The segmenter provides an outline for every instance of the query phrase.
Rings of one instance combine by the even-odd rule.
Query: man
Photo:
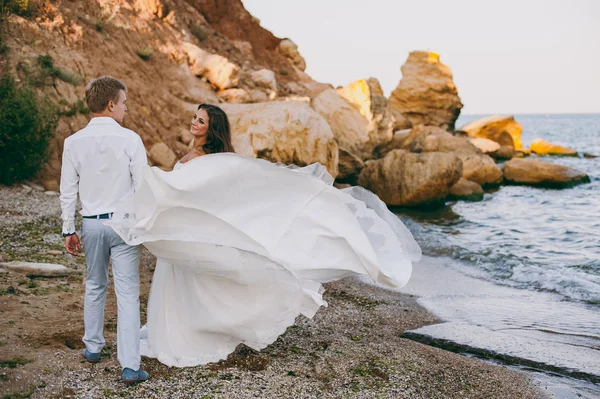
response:
[[[95,363],[99,361],[105,342],[103,334],[104,314],[109,272],[109,258],[112,262],[115,289],[118,304],[117,345],[118,359],[123,369],[121,380],[129,383],[147,380],[149,376],[140,366],[140,333],[139,270],[140,250],[138,246],[129,246],[109,227],[104,224],[112,215],[119,200],[132,195],[139,181],[142,169],[147,163],[146,153],[141,138],[134,132],[120,126],[127,111],[126,100],[127,87],[120,81],[108,75],[93,80],[85,87],[86,103],[94,116],[86,127],[65,139],[63,153],[60,191],[65,247],[68,253],[77,256],[81,248],[81,242],[75,230],[75,213],[78,194],[81,204],[82,225],[81,234],[87,267],[86,290],[84,304],[85,347],[83,354],[88,362]]]

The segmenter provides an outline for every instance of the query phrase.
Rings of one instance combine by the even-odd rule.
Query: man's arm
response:
[[[62,212],[61,217],[63,221],[63,225],[62,232],[65,237],[65,247],[68,253],[78,255],[77,251],[81,250],[80,242],[75,229],[75,215],[79,183],[79,175],[70,156],[70,151],[67,140],[65,142],[63,150],[60,189],[60,199]]]
[[[148,162],[145,148],[141,139],[138,135],[137,140],[136,147],[132,156],[130,164],[130,172],[132,177],[134,190],[137,190],[138,185],[141,181],[141,176],[143,168],[148,165]]]

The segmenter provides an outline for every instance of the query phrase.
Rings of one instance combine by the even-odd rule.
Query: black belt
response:
[[[83,218],[88,219],[109,219],[112,217],[113,213],[104,213],[104,214],[88,216],[83,216]]]

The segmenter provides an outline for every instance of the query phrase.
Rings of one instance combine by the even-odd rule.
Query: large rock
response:
[[[529,185],[531,186],[553,188],[564,188],[579,184],[591,182],[589,176],[582,172],[572,168],[565,166],[542,161],[537,159],[522,159],[516,158],[506,162],[501,168],[504,174],[505,182],[509,184]]]
[[[473,138],[469,140],[469,142],[479,149],[485,154],[492,153],[497,151],[501,148],[500,144],[492,140],[484,138]]]
[[[374,78],[370,78],[367,80],[359,80],[350,84],[346,87],[338,89],[338,93],[357,107],[362,116],[367,120],[368,124],[369,144],[375,149],[383,146],[392,141],[394,120],[390,112],[387,101],[384,95],[378,80]]]
[[[450,188],[449,193],[450,198],[471,201],[479,201],[483,199],[484,193],[482,188],[479,184],[462,178]]]
[[[393,130],[395,131],[399,130],[410,129],[412,126],[411,122],[398,110],[392,107],[389,108],[391,114],[393,118]]]
[[[540,138],[537,138],[532,141],[530,145],[530,150],[534,153],[540,155],[551,155],[574,156],[578,156],[577,151],[573,149],[552,144],[547,142]]]
[[[457,154],[461,159],[463,163],[463,178],[485,186],[496,186],[502,183],[503,177],[502,171],[491,157],[485,154],[479,155],[475,154],[457,153]]]
[[[238,104],[248,103],[252,101],[249,93],[245,90],[240,88],[232,88],[220,91],[217,94],[220,100],[224,102]]]
[[[245,57],[253,60],[254,58],[253,48],[252,44],[246,41],[240,40],[234,40],[230,42],[239,50],[240,50]]]
[[[277,92],[277,84],[274,72],[270,70],[266,69],[259,69],[261,70],[251,72],[251,76],[252,80],[259,86],[267,88],[273,91]]]
[[[404,130],[395,131],[392,137],[392,140],[383,147],[378,150],[377,158],[381,158],[391,151],[397,149],[402,149],[405,141],[409,137],[412,130],[410,129],[402,129]]]
[[[148,156],[153,163],[158,166],[164,169],[171,169],[177,161],[177,158],[174,152],[163,142],[160,142],[153,145],[148,153]]]
[[[437,152],[454,153],[460,158],[463,164],[462,173],[463,178],[477,183],[481,185],[497,185],[501,183],[502,179],[502,172],[491,157],[484,154],[464,137],[457,137],[438,127],[421,125],[414,128],[402,144],[403,148],[412,152]]]
[[[465,132],[469,137],[478,138],[486,138],[494,141],[504,146],[510,146],[517,150],[522,149],[522,139],[521,141],[522,126],[515,120],[513,116],[503,116],[495,115],[470,122],[458,129]]]
[[[293,65],[301,71],[305,71],[306,67],[306,63],[303,57],[299,53],[297,45],[289,39],[283,39],[279,45],[279,49],[280,53],[284,55]]]
[[[60,191],[60,184],[58,180],[56,179],[45,179],[40,182],[44,189],[48,191]]]
[[[419,124],[437,126],[452,130],[463,106],[458,95],[457,89],[453,82],[451,69],[440,62],[438,54],[424,51],[415,51],[410,53],[406,62],[401,68],[402,78],[397,88],[393,91],[389,100],[390,107],[407,118],[413,127]]]
[[[316,112],[323,116],[331,128],[334,136],[340,147],[345,149],[363,159],[371,159],[374,146],[370,141],[368,121],[361,114],[355,106],[332,89],[328,89],[313,98],[311,105]]]
[[[0,263],[0,266],[7,269],[24,273],[28,276],[33,277],[62,277],[70,275],[73,271],[65,266],[57,264],[40,263],[16,261],[12,261],[14,262]]]
[[[331,129],[324,118],[317,113],[305,102],[293,101],[275,101],[266,103],[250,104],[221,104],[222,109],[227,113],[231,126],[233,136],[232,140],[236,152],[243,155],[262,158],[274,161],[303,166],[316,162],[322,163],[334,177],[338,175],[338,147]]]
[[[253,89],[249,90],[250,102],[255,103],[265,102],[269,101],[269,97],[267,93],[261,90],[257,89]]]
[[[388,205],[409,206],[426,205],[443,201],[448,195],[450,188],[459,181],[462,171],[462,162],[455,154],[437,152],[416,154],[401,150],[392,150],[384,158],[367,162],[358,179],[358,184],[374,192]]]
[[[358,157],[350,152],[340,147],[339,152],[339,173],[336,180],[343,182],[347,182],[355,185],[357,181],[358,176],[362,170],[365,166],[364,162]]]
[[[512,146],[502,145],[498,150],[490,153],[488,155],[497,160],[507,160],[517,156],[521,156],[521,157],[525,155],[524,152],[517,152]]]
[[[212,54],[189,42],[182,43],[182,49],[187,55],[191,73],[197,76],[201,76],[205,77],[215,86],[222,90],[234,87],[238,84],[240,72],[239,67],[235,64],[231,62],[226,58],[217,54]]]

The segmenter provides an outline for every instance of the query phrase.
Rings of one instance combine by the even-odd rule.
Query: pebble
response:
[[[38,184],[34,183],[29,183],[29,186],[33,189],[37,191],[43,192],[45,191],[44,187]]]

